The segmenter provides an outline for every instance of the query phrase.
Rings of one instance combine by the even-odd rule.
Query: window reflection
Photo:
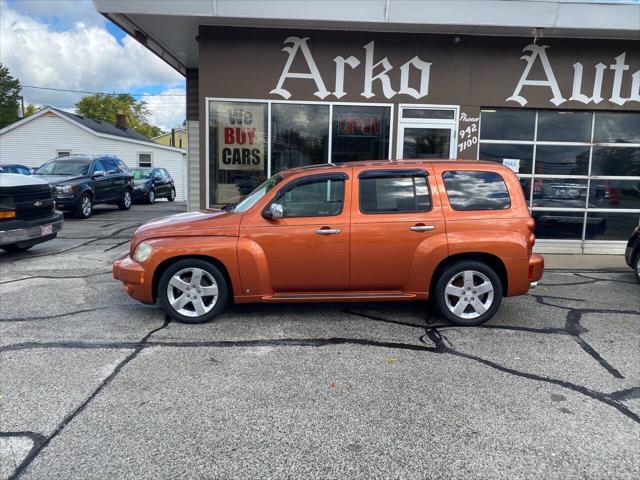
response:
[[[470,210],[495,210],[508,209],[510,206],[510,197],[505,183],[500,175],[493,172],[471,171],[449,171],[443,173],[443,178],[449,202],[453,209],[465,211]]]
[[[636,213],[600,212],[588,212],[587,219],[588,230],[586,238],[596,240],[613,240],[624,241],[628,239],[631,232],[640,223],[640,214]]]
[[[272,173],[276,173],[286,169],[308,165],[328,162],[329,107],[325,105],[280,104],[274,103],[271,109],[272,113],[271,126],[272,138],[271,143]]]
[[[550,179],[546,178],[542,179],[534,179],[533,194],[533,207],[579,208],[585,208],[587,195],[587,181],[574,179]]]
[[[536,223],[535,232],[536,237],[540,239],[555,239],[578,240],[582,239],[582,233],[584,221],[584,212],[550,211],[537,211],[533,210],[532,215]]]
[[[640,113],[630,112],[619,112],[615,113],[603,112],[595,112],[594,143],[640,143]]]
[[[333,108],[332,130],[332,162],[340,162],[362,160],[370,160],[387,159],[389,154],[390,108],[385,107],[339,105]]]
[[[328,180],[313,181],[295,186],[277,197],[275,201],[283,206],[284,215],[286,218],[303,217],[328,216],[334,216],[342,213],[344,192],[344,180]]]
[[[535,174],[562,175],[588,175],[589,153],[589,147],[575,146],[560,146],[538,145],[536,151]]]
[[[640,148],[626,147],[597,147],[593,147],[592,170],[591,175],[614,176],[640,176]]]
[[[573,142],[589,142],[591,135],[592,112],[586,112],[546,111],[539,111],[538,116],[537,141],[544,141]]]
[[[493,161],[502,164],[506,164],[505,159],[509,162],[515,160],[517,167],[516,173],[523,174],[532,174],[533,145],[502,144],[491,144],[481,144],[479,150],[479,159],[484,160]]]
[[[448,128],[404,128],[403,133],[403,159],[424,158],[429,158],[448,159],[450,155],[451,130]]]
[[[592,180],[589,195],[589,208],[624,209],[640,209],[640,180],[608,180]]]
[[[535,118],[535,110],[503,109],[497,110],[482,110],[481,115],[481,138],[487,140],[534,140]]]
[[[389,213],[412,212],[422,212],[430,210],[431,204],[426,176],[395,176],[391,177],[361,178],[359,181],[360,209],[362,213]]]

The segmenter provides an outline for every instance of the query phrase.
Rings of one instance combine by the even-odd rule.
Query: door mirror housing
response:
[[[284,211],[282,205],[277,203],[272,203],[269,208],[264,210],[262,214],[263,217],[269,219],[273,219],[275,220],[284,218]]]
[[[103,170],[98,170],[94,172],[93,173],[92,177],[95,178],[97,178],[102,177],[106,175],[106,172]]]

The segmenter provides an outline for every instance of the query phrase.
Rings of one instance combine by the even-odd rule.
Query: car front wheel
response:
[[[163,309],[170,317],[179,322],[192,324],[208,322],[222,312],[227,303],[229,295],[229,289],[225,278],[218,268],[206,261],[198,259],[186,259],[176,262],[163,272],[158,285],[158,300]]]
[[[168,199],[169,202],[173,202],[174,201],[176,196],[176,192],[174,188],[172,188],[169,195],[167,199]]]
[[[127,189],[126,188],[119,203],[118,204],[119,209],[122,210],[129,210],[132,204],[132,198],[131,191]]]
[[[153,204],[155,201],[155,192],[154,190],[150,190],[148,194],[147,201],[148,204]]]
[[[90,217],[92,212],[93,206],[92,198],[88,193],[84,193],[80,198],[77,206],[75,212],[75,216],[79,218],[86,219]]]
[[[503,295],[502,282],[494,270],[482,262],[468,260],[458,262],[445,269],[437,280],[434,291],[434,300],[437,307],[443,317],[452,323],[464,326],[470,326],[479,325],[489,320],[499,308]]]
[[[636,255],[635,272],[636,279],[640,284],[640,249]]]

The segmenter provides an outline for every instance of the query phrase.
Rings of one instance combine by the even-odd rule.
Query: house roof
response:
[[[75,114],[51,107],[46,107],[38,112],[0,129],[0,135],[19,127],[40,117],[48,113],[52,113],[89,132],[97,136],[137,143],[147,144],[156,148],[167,149],[180,152],[184,154],[185,150],[180,148],[164,145],[154,142],[143,135],[130,128],[121,129],[110,123],[86,118]]]
[[[153,136],[151,140],[156,140],[163,137],[168,136],[169,136],[173,133],[172,132],[170,131],[154,137]],[[182,132],[186,134],[186,130],[183,128],[175,128],[173,134],[174,133]]]
[[[59,114],[71,119],[96,132],[140,141],[152,142],[150,139],[131,128],[120,129],[111,123],[88,118],[72,113],[51,107],[49,108]]]

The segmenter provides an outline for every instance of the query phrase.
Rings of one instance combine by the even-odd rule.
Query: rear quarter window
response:
[[[450,205],[455,210],[462,211],[485,210],[502,210],[509,209],[511,205],[509,192],[502,176],[496,172],[461,170],[456,171],[446,171],[442,175]]]

